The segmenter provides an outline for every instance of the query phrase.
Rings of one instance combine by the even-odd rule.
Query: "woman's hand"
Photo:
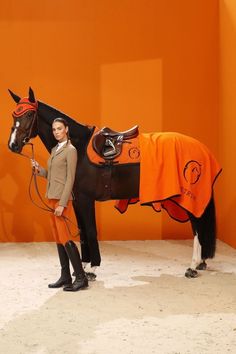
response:
[[[30,159],[31,163],[31,168],[32,166],[33,172],[35,172],[37,174],[41,173],[40,172],[40,166],[38,162],[33,159]]]
[[[61,216],[64,210],[64,207],[62,206],[57,206],[54,212],[54,215],[59,216]]]

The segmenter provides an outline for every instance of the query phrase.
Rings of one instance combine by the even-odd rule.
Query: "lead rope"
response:
[[[35,168],[34,169],[33,167],[28,190],[30,199],[33,204],[40,209],[45,211],[54,213],[56,209],[51,208],[43,199],[39,191],[37,180],[37,176]],[[80,235],[80,231],[79,227],[72,222],[68,217],[61,215],[62,216],[59,216],[63,218],[68,231],[71,237],[75,238],[79,236]],[[34,182],[35,189],[40,200],[44,207],[41,206],[34,201],[32,195],[31,191],[32,189],[32,182]],[[34,147],[32,143],[27,142],[25,145],[31,145],[32,153],[32,157],[28,157],[30,156],[20,153],[20,155],[29,159],[33,159],[34,161]],[[78,231],[74,236],[72,233],[69,226],[69,223],[75,227]]]

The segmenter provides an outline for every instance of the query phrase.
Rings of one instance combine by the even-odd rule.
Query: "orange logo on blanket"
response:
[[[122,144],[122,150],[120,155],[111,160],[108,160],[113,164],[121,164],[140,163],[140,155],[139,140],[138,135],[137,137],[123,141]],[[94,149],[93,146],[93,139],[96,134],[100,129],[96,127],[87,147],[87,155],[89,159],[92,163],[102,165],[100,164],[105,164],[107,160],[99,155]]]

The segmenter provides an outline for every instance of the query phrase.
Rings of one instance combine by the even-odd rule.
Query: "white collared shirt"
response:
[[[56,152],[57,151],[64,146],[67,142],[67,139],[66,141],[60,142],[58,144],[56,148]]]

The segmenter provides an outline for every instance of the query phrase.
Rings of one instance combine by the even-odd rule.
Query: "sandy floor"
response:
[[[209,269],[203,272],[195,279],[184,278],[185,269],[189,267],[192,254],[192,241],[127,241],[125,242],[101,242],[102,264],[98,272],[97,282],[90,283],[90,289],[74,293],[68,293],[61,290],[48,289],[47,284],[56,279],[59,273],[55,244],[51,243],[13,244],[0,244],[1,309],[0,314],[0,354],[26,354],[30,353],[45,354],[117,354],[142,354],[146,353],[173,354],[236,353],[236,251],[219,241],[216,258],[208,262]]]

